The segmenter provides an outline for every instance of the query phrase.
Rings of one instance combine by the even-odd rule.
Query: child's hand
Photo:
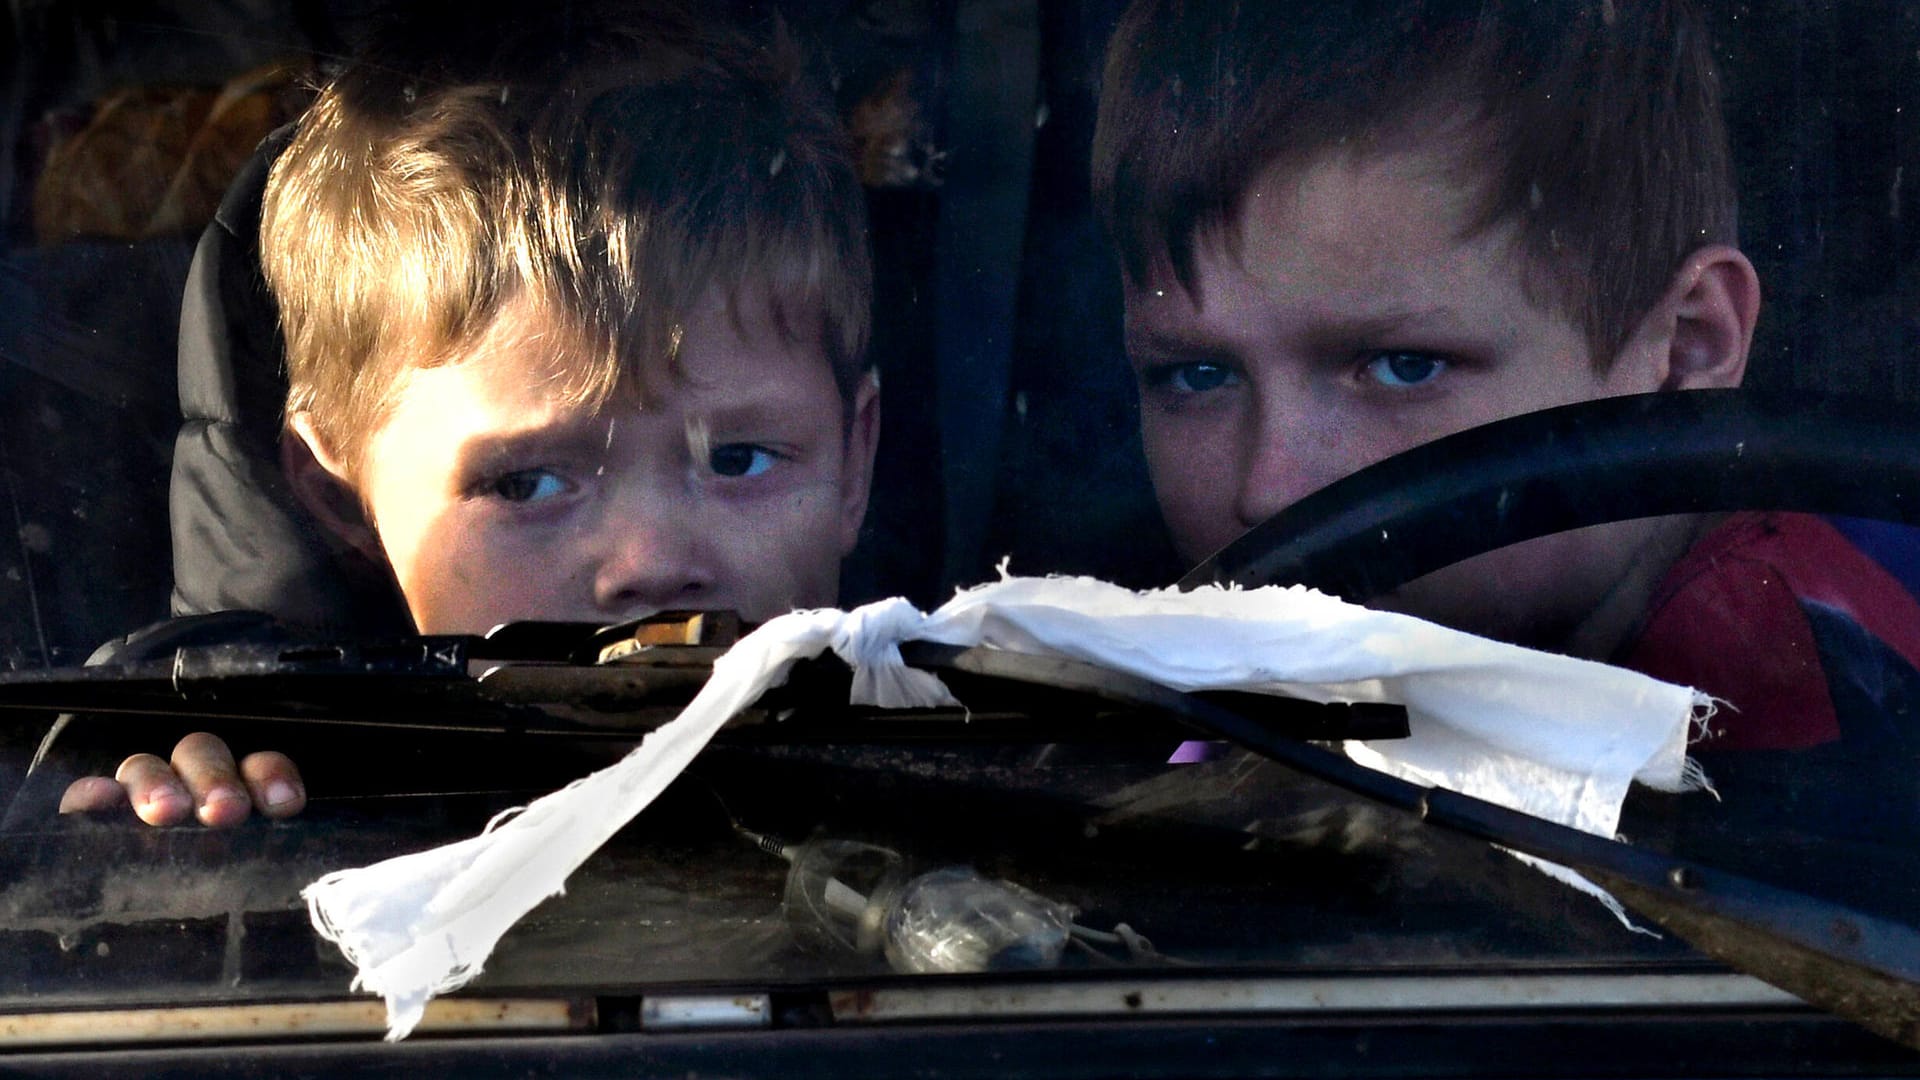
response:
[[[223,740],[203,732],[186,736],[173,749],[170,762],[151,754],[134,754],[121,763],[114,777],[85,777],[70,784],[60,804],[60,814],[111,811],[130,805],[144,823],[157,826],[179,824],[193,814],[206,826],[225,827],[242,823],[254,808],[270,818],[285,818],[299,813],[307,804],[304,784],[294,763],[282,753],[268,751],[251,754],[237,764]]]

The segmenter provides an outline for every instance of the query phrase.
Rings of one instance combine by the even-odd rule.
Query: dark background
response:
[[[1094,573],[1137,586],[1170,581],[1179,571],[1164,543],[1136,443],[1131,385],[1121,355],[1118,284],[1089,208],[1085,175],[1102,48],[1119,0],[793,0],[779,5],[792,26],[827,43],[849,112],[897,77],[914,114],[898,136],[910,168],[871,184],[878,276],[875,348],[885,387],[883,461],[866,539],[848,570],[848,601],[897,592],[929,605],[1010,555],[1015,571]],[[236,73],[279,56],[324,61],[347,48],[369,5],[354,3],[12,2],[0,56],[0,552],[0,667],[77,663],[100,641],[165,615],[169,573],[165,486],[175,424],[173,340],[193,236],[34,238],[31,199],[51,139],[87,119],[93,101],[122,85],[219,84]],[[1920,7],[1897,0],[1758,0],[1714,6],[1741,179],[1743,243],[1760,270],[1767,297],[1749,381],[1768,389],[1920,402],[1920,278],[1913,229],[1920,187]]]

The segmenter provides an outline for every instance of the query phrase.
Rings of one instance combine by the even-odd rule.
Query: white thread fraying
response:
[[[1710,725],[1722,707],[1738,713],[1739,708],[1727,701],[1696,690],[1693,701],[1693,709],[1688,728],[1688,745],[1709,740],[1718,734]],[[1683,791],[1704,791],[1718,802],[1723,801],[1715,785],[1697,760],[1689,756],[1683,759],[1682,770]]]

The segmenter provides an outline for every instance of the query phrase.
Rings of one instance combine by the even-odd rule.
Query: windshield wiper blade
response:
[[[914,665],[1077,690],[1158,710],[1211,737],[1225,740],[1296,771],[1414,816],[1422,822],[1577,870],[1611,892],[1623,905],[1666,928],[1707,955],[1906,1046],[1920,1049],[1920,930],[1815,898],[1581,831],[1447,789],[1422,786],[1363,766],[1334,751],[1281,736],[1244,715],[1137,677],[1070,660],[1042,659],[998,650],[909,643],[901,652]]]
[[[483,636],[435,635],[367,642],[344,639],[242,641],[181,646],[160,657],[91,666],[0,673],[0,708],[43,712],[143,714],[618,738],[633,739],[671,720],[708,680],[712,662],[744,632],[738,618],[727,612],[674,612],[613,626],[528,622],[507,624]],[[826,657],[797,664],[789,680],[731,723],[723,739],[752,743],[932,740],[987,743],[1144,742],[1172,745],[1169,725],[1116,699],[1023,689],[1014,695],[995,682],[967,689],[968,708],[889,710],[848,706],[850,672],[836,658]],[[1407,735],[1405,710],[1394,705],[1329,705],[1252,695],[1221,696],[1279,736],[1297,739],[1392,739]]]

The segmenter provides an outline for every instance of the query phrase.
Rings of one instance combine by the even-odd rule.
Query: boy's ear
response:
[[[845,441],[840,516],[842,558],[850,553],[857,542],[867,509],[880,426],[879,380],[877,371],[869,371],[859,381],[851,407]]]
[[[1756,271],[1743,253],[1729,245],[1710,245],[1692,253],[1675,274],[1665,294],[1636,330],[1629,349],[1639,348],[1651,366],[1645,370],[1653,387],[1666,390],[1738,387],[1742,382],[1760,306],[1760,288]]]
[[[280,454],[283,473],[299,501],[326,530],[379,565],[384,565],[385,557],[378,538],[355,488],[346,478],[346,471],[326,449],[314,428],[310,414],[303,411],[290,414],[280,441]]]

